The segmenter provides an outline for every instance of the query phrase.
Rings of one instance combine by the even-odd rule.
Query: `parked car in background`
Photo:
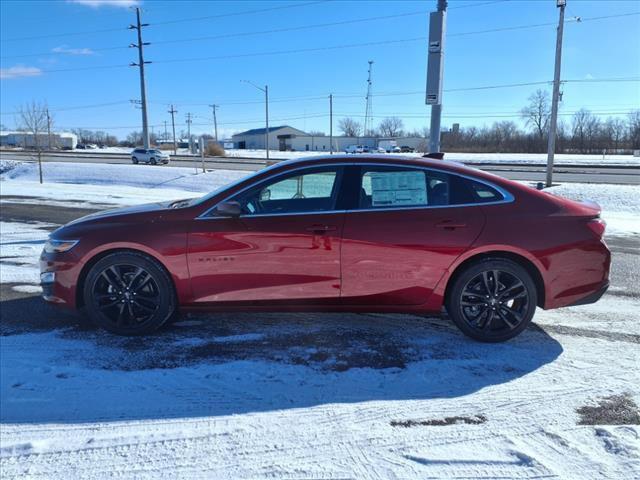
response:
[[[416,150],[412,147],[408,146],[401,146],[400,148],[400,152],[403,153],[414,153],[415,151]]]
[[[86,149],[86,146],[83,144],[78,143],[75,148],[78,149]]]
[[[144,163],[148,163],[154,165],[160,163],[164,164],[168,164],[170,160],[170,155],[167,153],[157,149],[149,149],[137,148],[132,151],[131,155],[131,159],[133,164]]]
[[[605,227],[597,204],[572,201],[461,164],[424,158],[334,155],[281,162],[198,199],[156,203],[94,213],[53,231],[39,260],[44,299],[58,305],[84,310],[96,324],[123,336],[147,334],[162,326],[177,310],[406,312],[436,315],[445,307],[451,320],[466,334],[480,341],[495,342],[513,338],[528,326],[537,307],[548,309],[592,303],[601,297],[609,285],[610,252],[603,240]]]
[[[384,149],[385,152],[390,152],[393,147],[397,147],[397,143],[396,140],[380,140],[378,143],[378,147]]]
[[[87,144],[85,145],[86,149],[96,149],[99,147],[95,144]]]
[[[345,153],[349,154],[364,153],[364,146],[360,145],[350,145],[345,148]]]
[[[386,153],[386,150],[382,147],[378,147],[376,148],[371,150],[371,153]]]
[[[388,152],[386,153],[401,153],[401,148],[397,146],[389,146],[386,151]]]

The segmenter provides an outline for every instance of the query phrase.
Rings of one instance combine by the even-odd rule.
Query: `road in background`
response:
[[[559,164],[554,169],[554,178],[557,183],[569,182],[576,183],[608,183],[615,184],[640,185],[640,166],[610,165],[599,165]],[[546,175],[545,165],[541,164],[527,164],[508,162],[475,162],[468,165],[514,180],[537,182],[544,182]],[[130,154],[119,154],[60,152],[42,154],[42,162],[98,163],[121,164],[131,164]],[[206,169],[218,169],[256,171],[265,167],[267,163],[264,159],[233,157],[205,157],[204,161]],[[184,156],[172,156],[170,166],[181,167],[201,168],[203,162],[200,157]],[[8,151],[0,151],[0,160],[29,161],[36,161],[36,157],[32,152]],[[281,160],[271,158],[272,162]]]

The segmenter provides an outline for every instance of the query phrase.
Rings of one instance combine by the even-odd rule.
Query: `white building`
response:
[[[426,151],[427,145],[427,139],[420,137],[376,137],[366,136],[356,137],[336,136],[332,139],[328,136],[314,136],[295,128],[288,126],[269,127],[269,149],[283,151],[300,151],[331,152],[330,142],[333,141],[333,152],[342,152],[350,145],[361,145],[373,148],[378,147],[380,142],[384,140],[394,140],[399,147],[407,146],[420,151]],[[249,130],[232,136],[233,147],[237,149],[265,149],[265,128]]]
[[[231,137],[235,148],[240,149],[265,149],[265,128],[258,128],[239,133]],[[286,141],[296,135],[307,135],[307,133],[289,126],[277,126],[269,128],[268,136],[269,150],[286,150]]]
[[[36,136],[29,132],[11,131],[0,131],[0,146],[9,147],[33,148],[37,146],[43,149],[49,148],[49,136],[47,132],[39,133],[36,140]],[[65,132],[51,132],[51,148],[74,149],[78,142],[76,134]]]

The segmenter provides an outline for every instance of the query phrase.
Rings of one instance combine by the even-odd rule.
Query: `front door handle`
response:
[[[337,230],[337,227],[332,225],[316,224],[306,228],[307,231],[312,232],[316,234],[321,234]]]
[[[468,226],[465,223],[457,221],[451,220],[445,220],[435,224],[436,227],[441,228],[448,230],[454,230],[458,228],[464,228]]]

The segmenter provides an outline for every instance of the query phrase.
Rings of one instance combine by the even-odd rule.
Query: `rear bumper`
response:
[[[609,281],[606,281],[602,287],[596,291],[566,306],[574,306],[585,305],[595,303],[601,298],[608,289],[610,285]]]

